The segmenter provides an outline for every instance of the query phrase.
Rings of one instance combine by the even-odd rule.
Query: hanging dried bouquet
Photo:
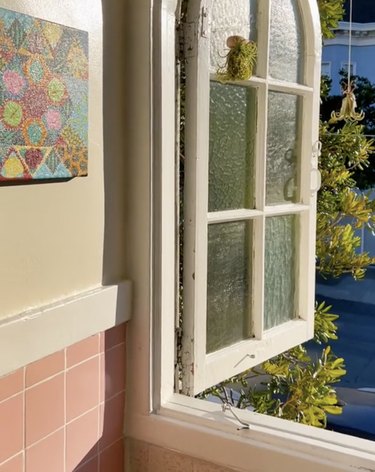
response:
[[[244,38],[240,36],[231,36],[227,38],[227,45],[229,48],[226,58],[225,66],[219,69],[217,73],[218,80],[221,82],[248,80],[252,76],[257,56],[257,46],[255,42]]]

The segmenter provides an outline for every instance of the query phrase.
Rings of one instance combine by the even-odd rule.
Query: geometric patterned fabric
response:
[[[61,179],[87,175],[88,149],[88,33],[86,32],[0,8],[0,180]]]

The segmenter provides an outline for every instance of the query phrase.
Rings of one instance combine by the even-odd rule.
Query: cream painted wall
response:
[[[73,179],[67,182],[43,183],[30,185],[0,186],[0,318],[22,313],[26,309],[34,308],[88,289],[121,279],[124,271],[120,246],[124,228],[122,187],[121,124],[121,85],[118,79],[119,63],[116,59],[120,52],[111,52],[114,31],[120,32],[121,19],[113,9],[108,12],[108,6],[103,9],[113,18],[107,18],[108,23],[118,24],[117,29],[109,30],[107,37],[106,104],[109,121],[106,127],[106,149],[107,163],[103,161],[102,34],[102,4],[100,0],[0,0],[0,6],[89,32],[89,162],[88,177]],[[120,163],[116,169],[112,163]],[[121,44],[121,35],[117,42]]]

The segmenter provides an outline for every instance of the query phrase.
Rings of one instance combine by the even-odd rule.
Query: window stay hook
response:
[[[242,426],[236,429],[239,430],[249,430],[251,425],[241,420],[235,412],[232,406],[229,402],[225,401],[222,405],[222,411],[224,412],[228,410],[229,410],[234,417]]]

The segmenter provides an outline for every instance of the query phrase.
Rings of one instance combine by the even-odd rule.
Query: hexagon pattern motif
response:
[[[87,176],[88,150],[88,33],[83,31],[0,8],[0,181],[39,179],[66,179],[77,176]]]

